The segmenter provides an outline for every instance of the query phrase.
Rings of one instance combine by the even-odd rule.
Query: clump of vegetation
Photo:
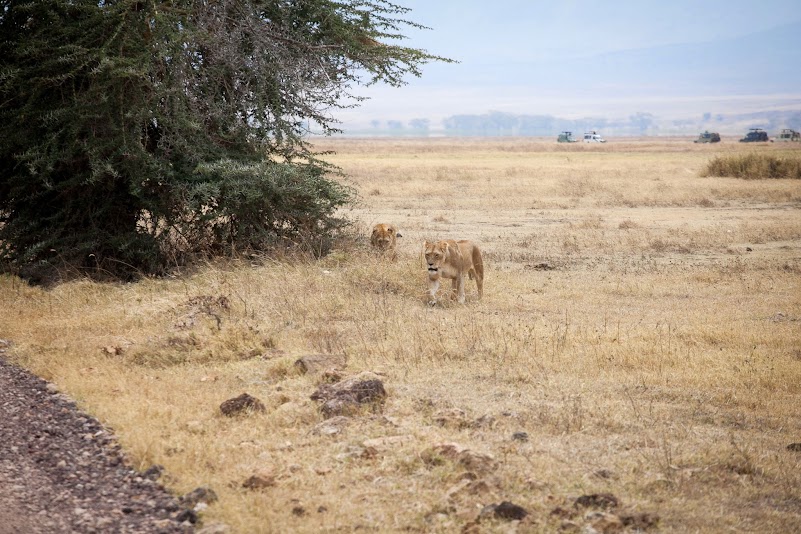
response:
[[[781,178],[801,179],[801,159],[798,155],[788,156],[780,156],[773,154],[762,154],[752,153],[716,157],[710,161],[702,172],[702,176],[707,177],[711,176],[732,177],[747,179],[758,179]]]

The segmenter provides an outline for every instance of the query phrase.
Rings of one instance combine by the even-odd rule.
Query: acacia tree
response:
[[[333,113],[345,105],[354,85],[380,82],[401,86],[405,75],[420,76],[420,66],[431,60],[449,60],[400,45],[402,28],[421,27],[402,18],[409,10],[382,0],[0,0],[0,259],[3,268],[36,278],[64,265],[86,272],[129,276],[139,273],[160,273],[198,253],[224,254],[269,249],[279,243],[324,243],[344,223],[335,212],[353,199],[353,191],[336,181],[336,171],[311,151],[306,136],[312,129],[324,134],[338,131]]]

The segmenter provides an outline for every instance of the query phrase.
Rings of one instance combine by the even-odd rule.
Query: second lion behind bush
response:
[[[378,250],[389,257],[394,262],[397,258],[397,237],[402,237],[395,225],[391,224],[378,223],[374,225],[371,236],[371,245]]]

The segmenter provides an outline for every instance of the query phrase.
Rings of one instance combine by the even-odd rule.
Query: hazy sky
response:
[[[410,32],[411,44],[471,64],[495,61],[500,58],[508,60],[532,60],[594,55],[598,53],[679,43],[711,41],[745,35],[801,19],[801,0],[602,0],[598,1],[552,0],[497,0],[493,2],[468,0],[397,0],[398,4],[411,8],[410,19],[429,27],[432,31]]]
[[[801,21],[801,0],[549,0],[480,0],[393,0],[412,9],[406,18],[432,28],[426,31],[410,29],[404,32],[410,38],[402,44],[458,60],[459,64],[431,64],[424,67],[422,79],[410,78],[408,86],[398,89],[383,87],[357,89],[357,93],[372,98],[357,110],[338,113],[346,128],[367,121],[371,118],[405,120],[417,117],[439,118],[458,113],[484,113],[490,110],[567,115],[635,112],[631,96],[593,100],[585,94],[574,94],[575,86],[561,91],[544,88],[532,74],[516,76],[514,71],[524,73],[529,65],[545,77],[561,65],[603,54],[680,44],[719,42]],[[641,108],[648,104],[649,96],[643,95],[636,103]],[[664,104],[671,95],[659,94],[652,98]],[[801,41],[796,39],[787,46],[801,47]],[[745,102],[755,97],[742,95]],[[707,104],[700,102],[698,110]]]

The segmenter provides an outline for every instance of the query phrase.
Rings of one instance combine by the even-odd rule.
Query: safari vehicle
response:
[[[557,141],[561,143],[570,143],[579,142],[579,140],[574,138],[571,131],[564,131],[559,134]]]
[[[769,140],[767,132],[759,128],[751,128],[745,137],[739,140],[741,142],[768,142]]]
[[[801,134],[797,131],[790,129],[782,129],[781,133],[775,138],[776,141],[785,142],[801,142]]]
[[[585,132],[584,137],[584,142],[587,143],[599,142],[600,143],[605,143],[606,141],[602,136],[595,131],[591,131],[589,132]]]
[[[721,141],[720,135],[716,132],[711,132],[705,131],[699,135],[698,139],[695,140],[694,143],[716,143]]]

